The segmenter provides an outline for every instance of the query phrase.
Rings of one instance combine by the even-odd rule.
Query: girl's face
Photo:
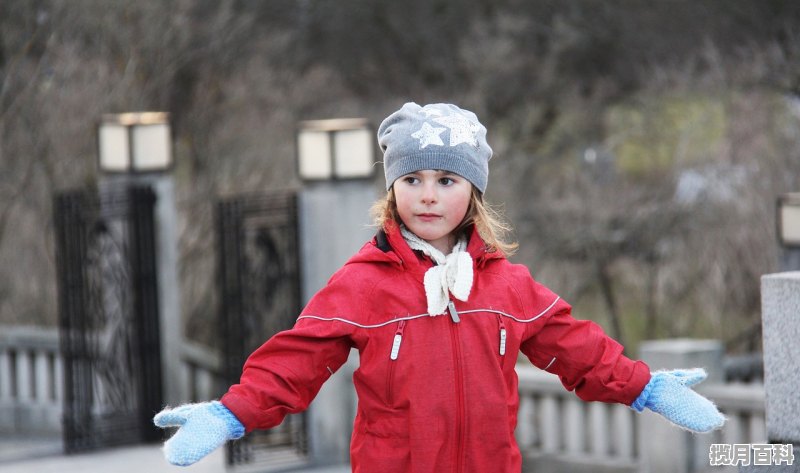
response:
[[[468,209],[471,196],[472,184],[461,176],[447,171],[429,170],[422,170],[402,176],[393,183],[393,187],[398,214],[408,229],[443,253],[448,255],[455,243],[455,236],[451,234],[463,220]]]

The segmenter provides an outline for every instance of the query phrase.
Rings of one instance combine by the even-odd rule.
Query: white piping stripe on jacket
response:
[[[491,309],[479,309],[467,310],[459,312],[459,314],[465,314],[477,312],[486,312],[495,313],[512,319],[519,322],[524,323],[528,323],[532,322],[536,320],[544,315],[553,308],[560,298],[558,295],[555,300],[543,311],[537,315],[532,318],[528,319],[521,319],[517,318],[512,315],[499,311]]]
[[[369,325],[362,324],[346,319],[338,317],[329,318],[312,315],[305,315],[298,317],[298,321],[305,318],[314,319],[322,321],[338,321],[363,328],[378,328],[405,320],[410,320],[429,316],[426,312],[425,314],[396,318],[379,324]],[[466,314],[480,312],[488,312],[498,314],[522,323],[529,323],[534,321],[541,317],[551,310],[560,299],[558,295],[555,300],[545,309],[537,315],[529,319],[520,319],[509,314],[499,311],[491,309],[477,309],[462,311],[458,314]]]
[[[349,324],[357,326],[361,328],[379,328],[394,323],[405,320],[410,320],[418,318],[426,317],[429,315],[426,313],[424,314],[393,319],[379,324],[371,325],[365,325],[349,320],[337,317],[327,318],[311,315],[300,316],[297,320],[307,318],[314,319],[322,321],[338,321]]]

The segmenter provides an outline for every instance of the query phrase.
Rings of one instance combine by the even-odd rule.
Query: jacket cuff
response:
[[[211,404],[211,409],[213,414],[224,421],[227,428],[228,428],[229,438],[234,439],[241,438],[245,432],[245,427],[239,420],[225,405],[218,401],[213,401]]]
[[[222,407],[227,410],[243,425],[244,433],[250,432],[255,429],[257,423],[258,411],[245,400],[240,397],[230,393],[227,393],[221,397],[219,401]]]
[[[651,374],[651,379],[645,386],[641,393],[634,401],[630,406],[630,407],[638,412],[642,412],[645,408],[650,397],[656,385],[660,383],[660,377],[657,375]]]

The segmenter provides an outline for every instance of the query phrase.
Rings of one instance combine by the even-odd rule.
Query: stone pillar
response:
[[[766,275],[762,276],[761,283],[765,405],[768,442],[775,444],[793,444],[795,459],[794,465],[750,466],[740,467],[739,472],[766,472],[777,473],[798,471],[800,463],[800,388],[800,343],[800,272],[795,271]]]
[[[708,447],[699,446],[691,433],[673,425],[657,414],[645,409],[638,418],[638,441],[640,456],[640,472],[645,473],[686,473],[703,470],[708,467]],[[705,383],[722,382],[724,377],[723,364],[724,349],[721,341],[713,340],[676,339],[643,342],[640,349],[640,358],[648,364],[652,371],[703,367],[709,375]],[[707,444],[712,443],[709,435]]]
[[[377,197],[374,186],[370,181],[328,181],[308,184],[300,194],[299,205],[300,246],[302,267],[302,288],[304,304],[326,284],[331,275],[337,270],[369,240],[374,236],[376,229],[370,227],[369,209]],[[323,465],[349,463],[349,447],[355,413],[356,398],[351,376],[358,365],[358,357],[354,350],[347,363],[326,382],[308,410],[310,450],[313,462]]]
[[[189,401],[188,384],[188,377],[182,364],[181,349],[183,342],[183,328],[181,308],[181,291],[178,271],[179,257],[178,247],[177,214],[175,200],[174,179],[170,174],[151,176],[149,182],[155,192],[157,199],[154,210],[156,233],[157,268],[159,289],[160,341],[164,403],[174,405]]]
[[[800,443],[800,366],[800,299],[800,272],[787,272],[763,276],[761,281],[762,303],[762,320],[767,433],[771,443]]]

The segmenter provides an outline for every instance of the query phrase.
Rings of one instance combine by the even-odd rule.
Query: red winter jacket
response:
[[[275,335],[248,358],[238,385],[234,385],[221,400],[249,430],[274,428],[288,414],[306,410],[324,382],[345,362],[352,346],[360,352],[360,367],[352,375],[359,401],[351,443],[351,464],[354,472],[384,473],[403,472],[520,472],[521,456],[514,437],[519,400],[517,376],[514,369],[520,349],[538,367],[559,375],[564,386],[585,400],[631,404],[650,380],[649,367],[622,356],[622,346],[606,335],[594,322],[572,319],[570,306],[547,288],[533,280],[525,266],[512,264],[498,252],[486,252],[482,241],[474,229],[467,250],[474,259],[474,282],[468,302],[455,301],[459,322],[449,315],[428,316],[422,276],[433,263],[409,248],[393,224],[351,258],[309,302],[293,328]]]

